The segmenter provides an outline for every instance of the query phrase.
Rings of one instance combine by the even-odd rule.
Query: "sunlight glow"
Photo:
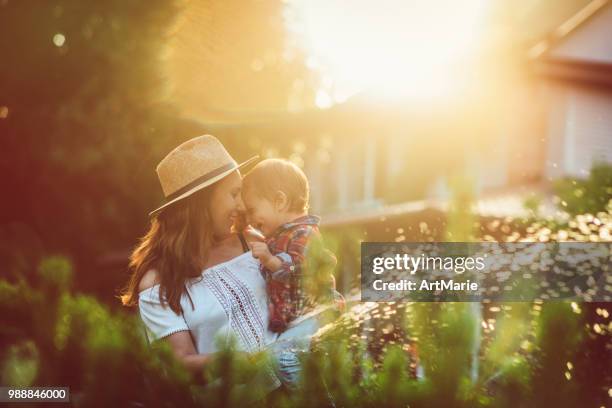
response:
[[[52,40],[54,45],[57,47],[61,47],[65,44],[66,38],[63,34],[59,33],[58,33],[54,35]]]
[[[309,55],[308,67],[334,79],[330,87],[322,85],[323,90],[337,103],[347,95],[366,90],[387,96],[430,97],[434,98],[453,92],[458,84],[458,77],[466,73],[461,71],[466,63],[477,50],[482,34],[482,28],[485,0],[465,0],[460,2],[451,0],[413,1],[384,0],[378,1],[354,0],[288,0],[285,15],[288,29]],[[337,94],[343,97],[336,99]]]

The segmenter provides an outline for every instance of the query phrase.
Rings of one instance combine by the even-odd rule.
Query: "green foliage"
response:
[[[529,211],[529,215],[532,219],[537,217],[539,213],[539,209],[541,205],[542,199],[543,198],[539,196],[534,194],[535,195],[531,195],[525,199],[523,203],[523,207]]]
[[[67,289],[69,284],[72,280],[72,266],[70,261],[64,257],[56,256],[43,259],[39,265],[38,272],[40,277],[45,282],[47,282],[60,291],[63,291]]]
[[[467,177],[460,177],[458,176],[453,178],[451,183],[452,195],[448,211],[448,217],[446,231],[446,239],[450,242],[467,242],[474,239],[474,217],[472,213],[471,207],[474,200],[474,196],[473,185]]]
[[[534,399],[532,403],[535,407],[549,404],[560,407],[574,407],[580,405],[581,397],[576,382],[565,376],[567,362],[573,361],[584,334],[579,328],[581,323],[578,315],[574,313],[568,303],[555,303],[543,303],[540,318],[537,322],[536,331],[536,352],[537,358],[533,373],[532,383]]]
[[[3,370],[0,377],[1,383],[13,385],[19,387],[26,387],[31,385],[34,381],[38,373],[39,360],[38,351],[34,342],[30,341],[24,341],[24,342],[16,344],[10,346],[6,352]]]
[[[486,321],[495,323],[495,330],[485,330],[478,357],[480,365],[476,378],[471,378],[473,353],[480,325],[468,303],[415,304],[391,303],[358,303],[336,322],[323,327],[314,340],[311,353],[302,355],[303,373],[301,386],[293,393],[281,388],[265,396],[269,372],[274,363],[267,354],[248,355],[236,351],[234,343],[226,344],[200,375],[190,374],[176,361],[166,343],[146,344],[139,317],[123,313],[112,313],[93,298],[68,292],[69,282],[57,278],[56,271],[70,271],[68,261],[55,256],[39,266],[39,285],[33,287],[22,281],[15,283],[0,281],[0,311],[9,321],[0,327],[0,375],[3,384],[16,386],[61,385],[70,387],[76,405],[100,407],[142,403],[148,406],[211,406],[228,407],[240,405],[287,407],[349,406],[354,407],[422,407],[435,406],[458,407],[533,407],[546,405],[577,406],[581,400],[600,405],[609,386],[608,367],[594,362],[591,353],[606,353],[604,328],[593,331],[594,323],[586,324],[588,304],[548,303],[513,303],[490,306],[497,314],[493,321],[487,313]],[[419,365],[423,368],[424,378],[416,379],[413,370],[417,348]],[[609,314],[597,307],[598,324],[609,325]]]
[[[345,406],[366,407],[382,406],[515,407],[603,405],[610,383],[609,362],[609,315],[605,305],[554,303],[517,303],[493,305],[483,315],[487,323],[480,346],[476,335],[482,324],[470,310],[470,304],[357,304],[337,322],[324,328],[315,341],[312,353],[303,356],[304,373],[302,386],[296,392],[276,391],[265,397],[256,393],[262,380],[257,376],[269,362],[264,354],[247,357],[230,347],[221,351],[202,376],[191,376],[174,359],[166,344],[160,343],[151,347],[142,339],[139,318],[124,313],[112,314],[92,297],[70,293],[71,264],[61,257],[51,257],[37,267],[37,285],[31,285],[22,280],[12,283],[0,279],[0,310],[4,323],[0,328],[0,378],[4,385],[69,385],[80,406],[105,406],[138,402],[151,406],[235,406],[250,401],[256,406],[291,407]],[[412,372],[412,349],[418,349],[419,363],[426,375],[417,381]],[[475,346],[479,362],[476,378],[471,378]],[[601,214],[597,221],[590,219],[590,225],[608,225],[610,219]],[[581,216],[579,226],[587,220]]]
[[[4,198],[0,219],[2,247],[10,245],[10,265],[23,269],[22,262],[32,262],[28,248],[42,246],[46,251],[69,253],[78,261],[95,258],[101,252],[129,246],[142,232],[147,213],[161,198],[159,186],[152,170],[164,154],[180,142],[195,135],[196,127],[179,119],[176,111],[164,102],[166,82],[160,69],[168,37],[181,8],[183,1],[135,0],[86,3],[70,0],[42,1],[4,1],[0,6],[0,54],[6,63],[0,64],[0,106],[7,108],[6,118],[0,119],[1,149],[6,159],[0,162],[9,194]],[[15,229],[27,231],[26,238],[13,241]]]
[[[473,399],[468,391],[469,387],[470,356],[475,339],[474,334],[474,316],[470,309],[470,303],[450,303],[444,304],[418,303],[414,305],[415,311],[415,324],[416,334],[419,340],[419,354],[430,388],[431,393],[428,397],[437,404],[448,406],[460,406]]]
[[[593,165],[588,178],[584,180],[580,179],[567,178],[557,181],[554,185],[554,189],[560,200],[561,207],[571,215],[584,214],[595,214],[601,211],[605,211],[608,204],[612,198],[612,165],[605,163],[597,163]]]

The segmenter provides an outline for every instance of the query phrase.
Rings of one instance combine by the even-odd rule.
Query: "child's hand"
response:
[[[265,265],[273,256],[269,250],[268,245],[264,242],[251,242],[250,244],[252,252],[253,257],[259,259],[261,263]]]
[[[261,232],[250,225],[248,225],[244,228],[244,232],[250,236],[253,240],[262,242],[265,241],[265,237]]]
[[[250,245],[252,252],[253,256],[258,259],[263,266],[270,271],[273,272],[277,271],[282,265],[282,260],[272,254],[269,250],[268,246],[263,242],[251,242]]]

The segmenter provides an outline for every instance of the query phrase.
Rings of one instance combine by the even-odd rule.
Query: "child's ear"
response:
[[[274,205],[276,211],[285,211],[288,207],[289,204],[287,196],[284,192],[279,190],[280,191],[277,191],[275,196]]]

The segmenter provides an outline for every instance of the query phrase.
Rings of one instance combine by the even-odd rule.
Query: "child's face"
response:
[[[279,226],[283,224],[282,214],[279,213],[272,202],[266,199],[261,197],[255,192],[250,189],[242,191],[242,196],[246,211],[247,221],[250,225],[259,230],[265,235],[267,236],[274,232]]]

